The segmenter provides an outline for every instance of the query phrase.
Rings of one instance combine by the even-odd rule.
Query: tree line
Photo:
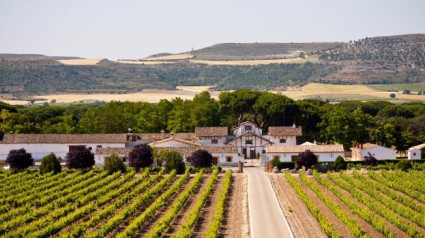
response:
[[[29,107],[19,106],[13,106],[0,102],[0,132],[8,134],[31,133],[62,133],[66,134],[93,133],[126,133],[130,127],[134,133],[181,132],[194,132],[195,127],[210,126],[224,126],[230,129],[245,121],[251,121],[257,124],[266,133],[269,126],[290,126],[294,123],[298,126],[302,126],[303,135],[298,142],[311,141],[316,141],[320,143],[342,143],[347,150],[355,144],[371,142],[389,147],[394,145],[398,151],[406,151],[409,147],[425,142],[425,106],[421,103],[394,104],[384,101],[372,101],[368,102],[354,101],[349,101],[336,104],[331,104],[315,99],[307,99],[295,101],[283,95],[266,92],[262,92],[245,89],[240,89],[233,92],[222,92],[217,100],[211,97],[208,92],[203,92],[197,95],[191,100],[184,100],[177,98],[170,100],[162,100],[156,104],[151,104],[143,102],[112,102],[104,104],[88,105],[55,106],[49,105]]]

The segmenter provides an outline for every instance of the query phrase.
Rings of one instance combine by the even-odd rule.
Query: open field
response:
[[[397,92],[395,98],[390,98],[391,92],[378,91],[366,85],[333,85],[327,84],[311,83],[296,90],[286,91],[271,91],[271,92],[285,95],[295,100],[310,98],[314,98],[322,100],[338,101],[357,100],[365,101],[372,100],[384,100],[397,102],[412,101],[425,101],[425,95],[407,95]],[[209,89],[213,86],[178,86],[176,90],[146,90],[138,93],[120,94],[110,94],[106,93],[98,94],[61,94],[39,95],[32,97],[39,101],[34,102],[37,103],[50,102],[53,98],[58,103],[69,103],[78,102],[89,103],[97,101],[130,101],[134,102],[139,101],[143,101],[151,103],[156,103],[163,99],[170,100],[177,97],[184,99],[191,100],[196,94]],[[6,94],[0,95],[0,100],[7,103],[15,105],[26,105],[29,101],[19,100],[11,100],[11,95]],[[217,99],[221,91],[211,91],[211,96]]]
[[[384,84],[372,85],[368,85],[369,87],[377,90],[384,91],[390,90],[392,91],[396,90],[400,92],[402,92],[405,90],[409,90],[412,92],[425,91],[425,83],[413,83],[411,84]]]
[[[59,62],[65,65],[96,65],[103,59],[71,59],[67,60],[56,60]]]
[[[422,171],[396,172],[383,171],[363,173],[355,172],[329,173],[325,175],[315,172],[313,177],[303,173],[297,174],[269,175],[282,205],[286,205],[283,210],[287,214],[289,222],[295,233],[307,236],[317,231],[318,225],[327,236],[358,237],[404,237],[423,237],[425,233],[425,221],[423,217],[425,210],[425,189],[423,185],[425,177]]]
[[[118,60],[114,62],[125,64],[145,65],[155,65],[168,64],[172,64],[177,62],[163,61],[156,61],[146,60],[142,61],[130,60]]]
[[[319,60],[318,57],[314,56],[315,57],[299,58],[288,58],[282,59],[260,60],[189,60],[189,62],[193,63],[211,65],[257,65],[278,64],[302,64],[308,62],[316,63],[320,61]]]
[[[195,57],[192,54],[184,53],[180,54],[176,54],[164,56],[153,57],[145,58],[142,60],[151,61],[161,61],[174,60],[178,60],[189,59]]]
[[[67,170],[56,175],[52,174],[40,175],[36,172],[24,173],[20,176],[1,176],[0,197],[0,235],[18,237],[130,237],[150,237],[171,236],[185,237],[228,236],[225,234],[241,234],[241,231],[232,231],[221,222],[232,223],[241,217],[234,217],[230,213],[233,203],[226,203],[236,196],[241,197],[242,191],[234,190],[232,176],[240,186],[241,180],[231,173],[221,174],[217,170],[207,173],[202,171],[195,174],[190,174],[188,169],[184,175],[176,175],[175,171],[165,174],[163,170],[153,174],[146,170],[139,173],[128,171],[125,175],[120,172],[109,175],[105,172],[97,172],[93,170],[83,173],[76,171]]]

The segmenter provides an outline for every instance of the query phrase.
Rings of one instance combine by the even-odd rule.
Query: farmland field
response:
[[[271,179],[276,192],[292,227],[295,235],[299,234],[308,236],[320,230],[326,236],[361,237],[425,237],[425,220],[423,214],[425,214],[425,175],[422,171],[398,172],[389,172],[384,170],[378,172],[370,171],[366,173],[354,172],[329,173],[325,175],[314,172],[313,177],[302,173],[295,175],[288,173],[284,175],[270,175]],[[301,228],[310,227],[307,229]]]
[[[61,173],[42,175],[35,172],[30,172],[8,175],[0,174],[0,236],[13,237],[159,237],[201,237],[232,236],[240,231],[233,231],[222,222],[231,223],[236,217],[232,218],[228,211],[228,201],[233,199],[232,185],[235,181],[240,183],[240,177],[229,172],[223,174],[215,170],[210,173],[202,171],[195,174],[190,174],[188,169],[184,175],[178,175],[173,171],[167,174],[162,170],[156,173],[151,173],[147,170],[136,173],[132,170],[122,175],[120,171],[109,176],[106,172],[92,170],[85,173],[78,171],[65,170]]]

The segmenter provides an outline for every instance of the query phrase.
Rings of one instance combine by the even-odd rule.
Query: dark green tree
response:
[[[303,165],[307,169],[314,165],[318,162],[318,157],[314,153],[309,150],[306,150],[306,151],[299,154],[296,162],[299,168],[301,168]]]
[[[65,158],[66,160],[66,166],[70,169],[90,169],[95,164],[94,155],[89,148],[83,147],[79,148],[77,148],[72,151],[68,152]]]
[[[120,171],[123,173],[127,172],[126,171],[126,167],[122,159],[115,153],[114,153],[109,156],[105,158],[105,162],[104,169],[110,174]]]
[[[165,165],[166,171],[170,171],[174,169],[176,170],[178,174],[183,174],[185,171],[185,164],[181,155],[177,151],[171,150],[173,151],[169,151],[166,156],[166,163]]]
[[[193,167],[200,168],[212,167],[213,163],[213,158],[211,154],[208,151],[199,149],[192,154],[190,158],[190,162]]]
[[[151,166],[153,163],[153,156],[151,146],[144,144],[137,146],[133,148],[129,155],[129,165],[137,170],[141,168],[145,168]]]
[[[31,153],[27,153],[25,149],[21,148],[16,150],[11,150],[8,155],[5,162],[9,165],[11,169],[16,170],[22,170],[27,168],[33,165],[34,163]]]
[[[346,170],[347,168],[347,163],[344,159],[343,157],[339,156],[338,156],[332,166],[332,167],[334,171],[338,172],[342,170]]]
[[[54,153],[50,153],[50,154],[42,158],[41,164],[39,170],[41,174],[49,173],[50,172],[54,172],[55,174],[61,172],[61,167],[60,162]]]

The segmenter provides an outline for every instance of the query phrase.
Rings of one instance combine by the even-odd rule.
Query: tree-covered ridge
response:
[[[320,59],[337,61],[344,60],[354,60],[373,61],[382,65],[388,64],[398,66],[408,66],[412,67],[416,66],[423,67],[425,66],[425,34],[418,34],[416,35],[406,35],[383,37],[365,38],[350,43],[346,43],[329,50],[323,51],[320,55]]]
[[[161,65],[128,65],[109,62],[94,66],[76,66],[62,65],[56,61],[0,61],[0,93],[31,94],[65,92],[118,92],[123,93],[140,91],[144,89],[174,89],[179,85],[216,85],[218,90],[228,90],[240,88],[263,89],[270,89],[287,85],[300,85],[305,84],[311,79],[319,78],[339,70],[338,66],[326,64],[276,64],[260,66],[213,66],[185,63]]]
[[[410,147],[425,142],[425,105],[418,103],[402,104],[398,105],[387,102],[370,102],[350,101],[334,105],[313,99],[295,101],[282,95],[241,89],[233,92],[221,93],[218,100],[212,99],[207,91],[199,94],[192,100],[184,100],[177,98],[170,101],[162,99],[158,104],[123,102],[113,102],[97,105],[77,105],[64,107],[54,106],[24,107],[16,107],[5,104],[0,104],[0,132],[8,134],[33,133],[126,133],[130,127],[135,133],[157,133],[163,130],[169,132],[193,132],[195,127],[210,126],[224,126],[230,129],[244,121],[253,121],[266,132],[269,126],[290,126],[294,123],[302,127],[303,135],[298,142],[311,141],[315,140],[324,143],[342,143],[346,149],[356,143],[378,143],[389,147],[394,146],[400,151],[404,151]]]

